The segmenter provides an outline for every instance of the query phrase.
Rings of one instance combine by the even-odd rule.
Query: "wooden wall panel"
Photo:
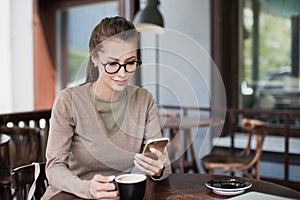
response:
[[[56,87],[56,71],[51,59],[49,53],[46,41],[40,18],[36,11],[33,18],[34,22],[33,26],[34,38],[34,96],[34,106],[35,110],[48,109],[52,107],[55,96]]]

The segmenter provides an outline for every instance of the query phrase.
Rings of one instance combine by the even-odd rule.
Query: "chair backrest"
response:
[[[256,137],[256,142],[255,153],[252,160],[248,163],[247,167],[248,169],[251,168],[255,167],[258,169],[259,162],[262,154],[262,150],[267,128],[264,122],[263,122],[259,120],[245,118],[242,122],[242,127],[247,133],[248,131],[248,141],[246,149],[245,148],[246,155],[250,155],[251,151],[251,146],[252,136],[255,135]],[[259,176],[257,173],[256,176]]]
[[[11,170],[11,174],[12,188],[14,188],[16,192],[16,196],[18,200],[27,200],[27,198],[29,190],[35,179],[34,177],[35,171],[35,166],[32,164],[28,164],[30,165],[25,165]],[[36,181],[36,187],[34,195],[35,199],[41,199],[42,195],[45,193],[47,186],[48,188],[48,183],[45,172],[45,163],[43,162],[44,163],[40,163],[40,172],[37,180]]]
[[[9,151],[9,145],[11,138],[6,134],[0,133],[0,168],[5,168],[10,165],[10,161],[9,158],[10,160]]]
[[[20,166],[40,161],[41,147],[41,141],[40,130],[37,128],[23,127],[19,127],[15,126],[11,128],[6,127],[2,127],[1,126],[0,131],[5,133],[11,137],[10,148],[10,168],[14,168]]]

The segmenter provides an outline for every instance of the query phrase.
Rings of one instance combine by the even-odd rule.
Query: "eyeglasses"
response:
[[[113,74],[118,72],[121,68],[122,67],[124,67],[125,71],[126,72],[131,73],[135,72],[137,67],[141,65],[143,63],[140,61],[130,61],[123,64],[118,63],[120,62],[115,62],[101,63],[104,67],[105,71],[109,74]]]

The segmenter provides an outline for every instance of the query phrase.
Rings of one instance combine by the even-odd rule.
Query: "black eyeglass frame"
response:
[[[135,61],[131,61],[127,63],[121,64],[118,62],[110,62],[104,63],[100,62],[103,66],[105,70],[105,72],[109,74],[113,74],[118,73],[122,66],[123,68],[124,66],[125,72],[130,73],[132,73],[136,71],[137,70],[132,71],[128,71],[126,68],[127,65],[132,62],[136,62],[137,63],[137,67],[139,67],[142,63],[142,61],[136,60]],[[108,65],[114,63],[119,65],[119,68],[114,72],[108,72],[106,68],[107,64]]]

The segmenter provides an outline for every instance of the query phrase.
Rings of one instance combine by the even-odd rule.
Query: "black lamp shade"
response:
[[[145,8],[137,13],[134,20],[133,21],[138,31],[143,32],[148,32],[163,33],[164,31],[163,27],[164,27],[163,17],[162,16],[158,9],[159,0],[147,0],[147,3]]]

